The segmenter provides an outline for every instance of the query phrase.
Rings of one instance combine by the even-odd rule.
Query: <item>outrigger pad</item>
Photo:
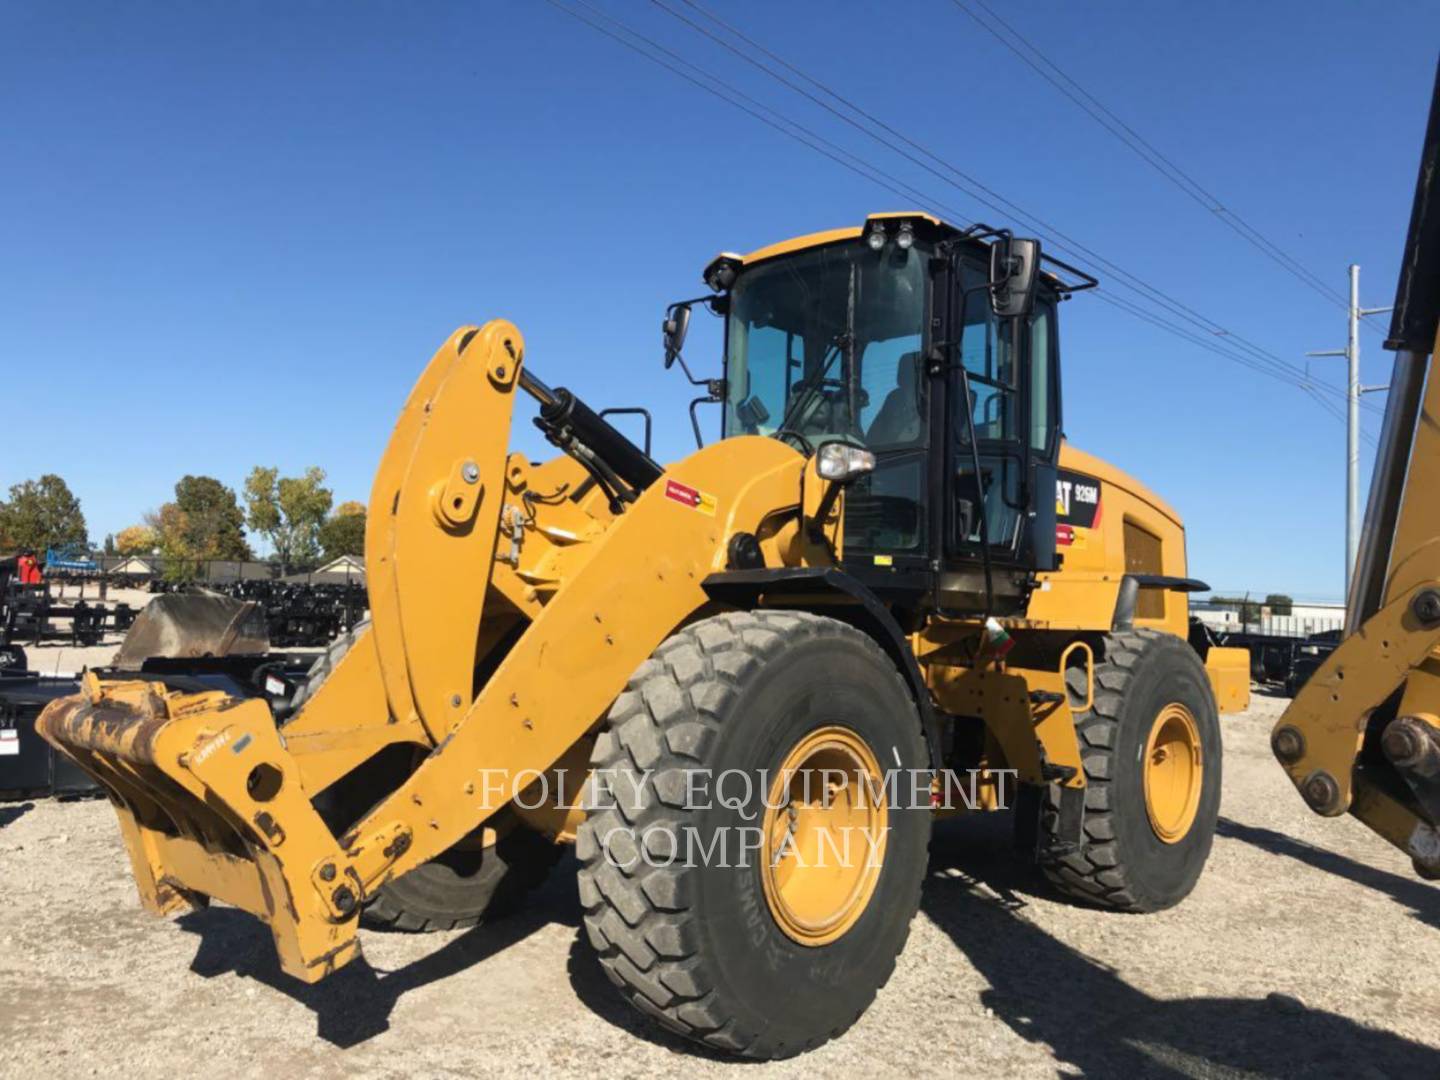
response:
[[[123,670],[139,671],[145,660],[155,657],[188,658],[262,654],[269,651],[268,631],[263,608],[259,604],[209,592],[166,593],[154,598],[137,616],[116,656],[114,666]]]

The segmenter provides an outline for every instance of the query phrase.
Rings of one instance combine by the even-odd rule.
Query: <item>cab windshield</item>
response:
[[[925,257],[918,245],[904,251],[892,242],[877,253],[859,238],[770,260],[742,273],[733,288],[728,316],[725,420],[725,436],[752,434],[802,439],[812,447],[828,439],[843,438],[875,449],[917,447],[925,442],[921,354],[926,302]]]

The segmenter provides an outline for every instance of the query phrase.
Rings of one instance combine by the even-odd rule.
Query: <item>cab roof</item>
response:
[[[863,236],[874,222],[905,222],[910,224],[920,238],[930,240],[973,237],[978,246],[986,238],[997,234],[990,227],[978,224],[966,229],[961,229],[924,211],[912,210],[869,214],[861,225],[814,232],[767,245],[745,254],[722,252],[708,263],[701,277],[716,292],[729,288],[738,272],[766,260]],[[1099,282],[1087,273],[1047,255],[1043,259],[1079,281],[1067,281],[1052,270],[1042,266],[1040,276],[1063,297],[1073,292],[1093,287]],[[724,268],[726,272],[716,276]]]
[[[872,222],[907,220],[916,223],[926,230],[956,236],[961,235],[961,230],[923,211],[897,211],[870,214],[861,225],[814,232],[767,245],[744,255],[731,252],[721,252],[708,263],[702,276],[708,282],[716,265],[727,261],[738,269],[748,267],[762,261],[803,250],[861,237]]]

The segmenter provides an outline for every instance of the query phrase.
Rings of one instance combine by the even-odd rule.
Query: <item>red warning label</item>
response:
[[[673,501],[713,516],[715,512],[716,502],[714,497],[673,479],[666,479],[665,497]]]

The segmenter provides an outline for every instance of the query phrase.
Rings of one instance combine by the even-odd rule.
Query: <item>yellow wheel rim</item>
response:
[[[888,801],[883,775],[875,755],[861,736],[845,727],[829,726],[808,733],[787,755],[770,785],[764,814],[762,880],[767,905],[778,926],[800,945],[819,947],[839,939],[862,916],[878,882],[887,840]]]
[[[1163,842],[1173,844],[1185,838],[1196,817],[1201,792],[1204,766],[1198,727],[1191,711],[1180,703],[1171,703],[1162,708],[1153,724],[1147,741],[1143,762],[1145,804],[1152,829]]]

